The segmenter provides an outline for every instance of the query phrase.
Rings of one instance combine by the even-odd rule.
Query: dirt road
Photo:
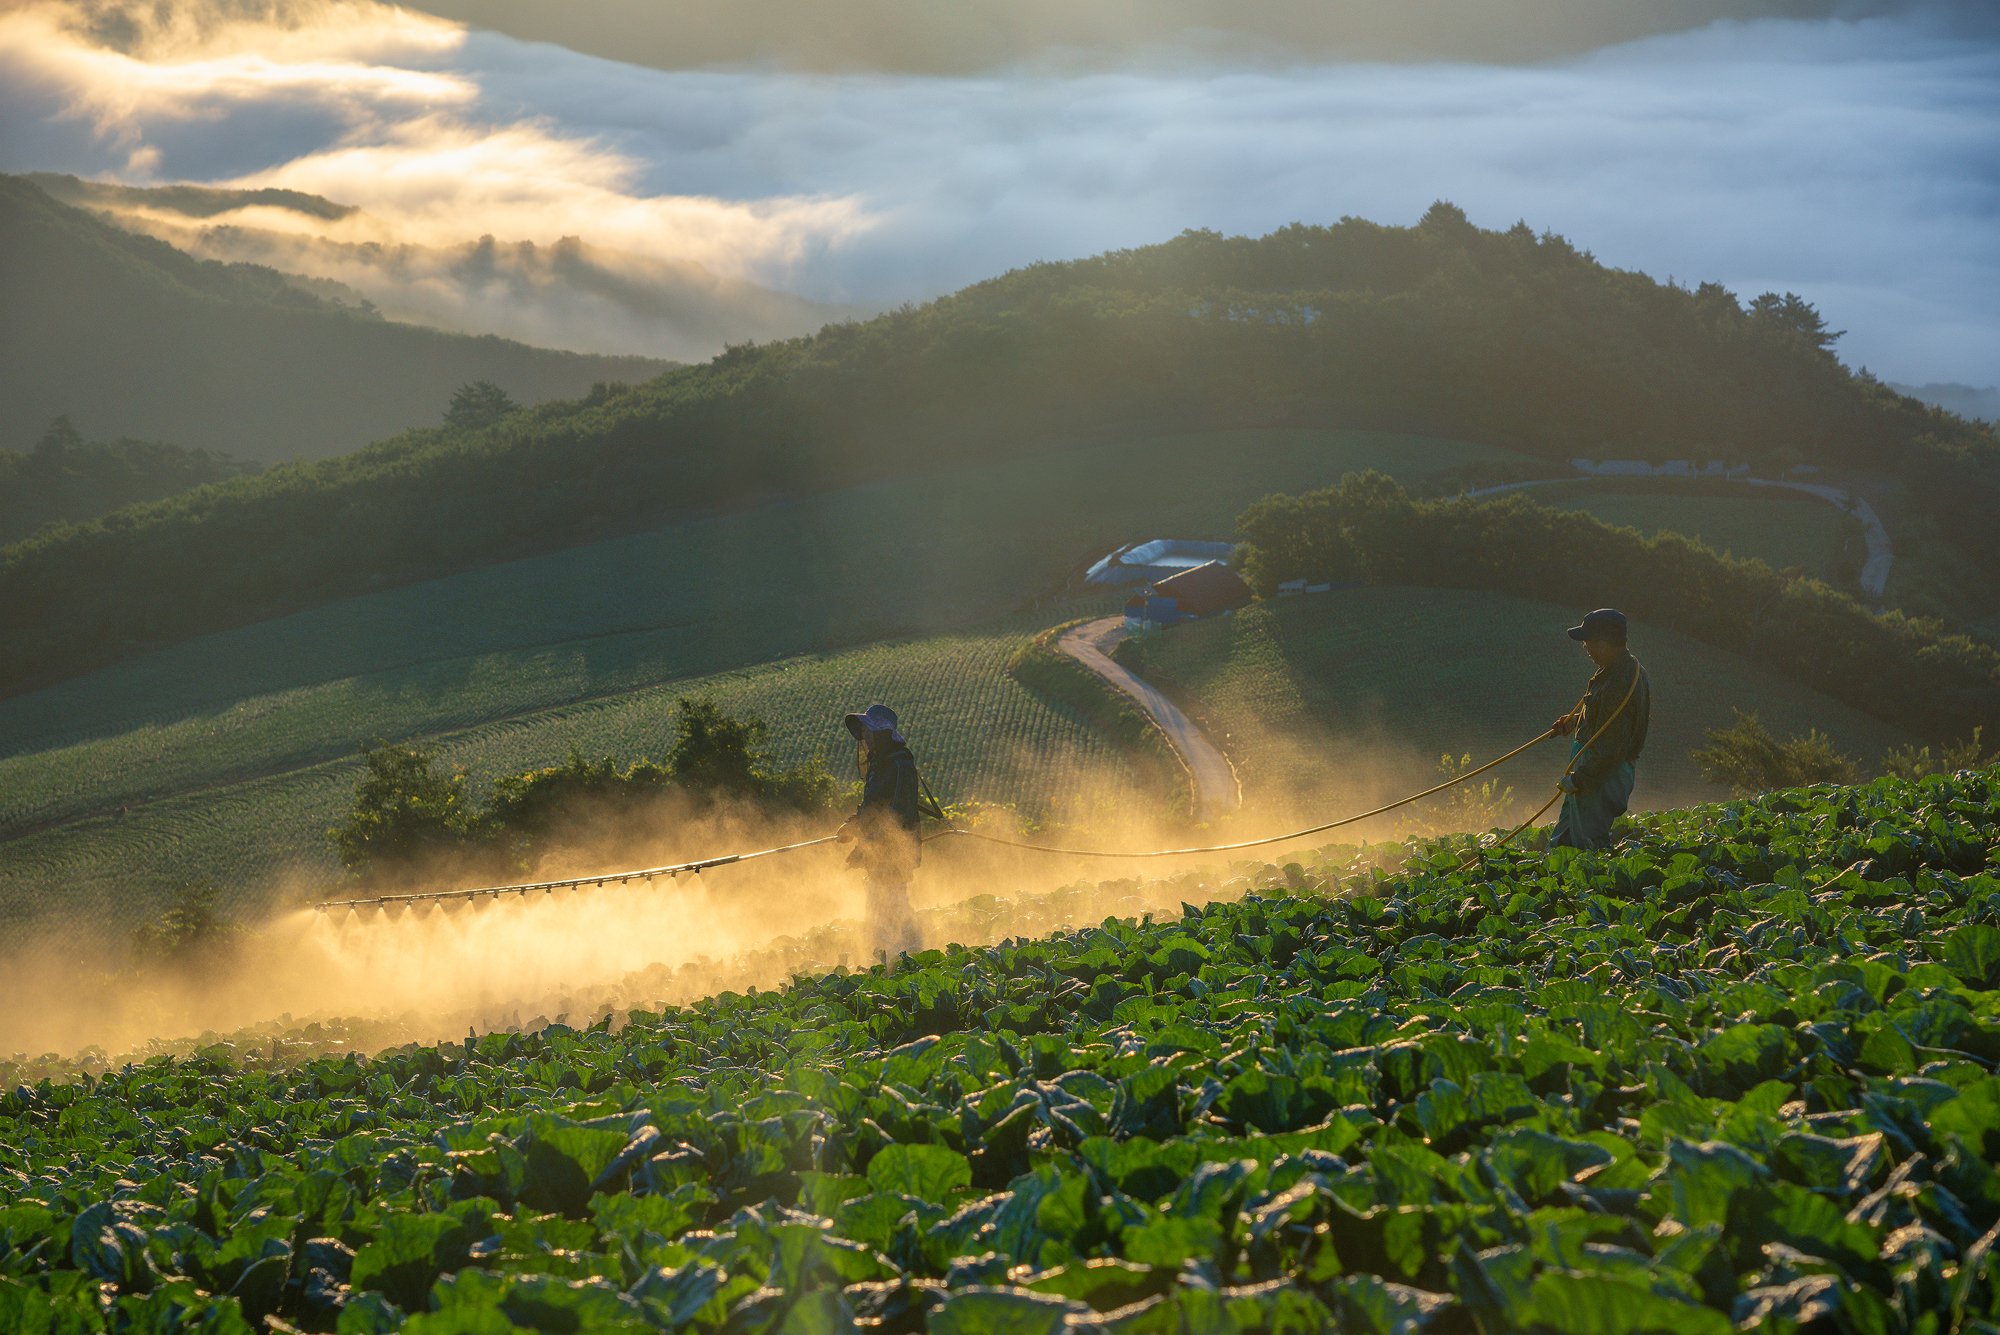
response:
[[[1702,475],[1698,480],[1732,482],[1740,485],[1787,489],[1816,497],[1853,515],[1864,526],[1866,557],[1856,579],[1861,592],[1878,604],[1882,600],[1895,555],[1886,529],[1872,506],[1857,494],[1832,485],[1789,480],[1748,477],[1715,477]],[[1615,473],[1588,471],[1577,476],[1522,481],[1475,489],[1462,494],[1470,500],[1524,489],[1577,481],[1585,477],[1624,480],[1690,476],[1668,472],[1648,473]]]
[[[1110,658],[1109,652],[1126,635],[1123,616],[1110,616],[1078,625],[1059,637],[1057,647],[1137,701],[1156,722],[1183,757],[1194,779],[1198,818],[1204,819],[1238,808],[1241,798],[1238,780],[1226,757],[1167,696]]]

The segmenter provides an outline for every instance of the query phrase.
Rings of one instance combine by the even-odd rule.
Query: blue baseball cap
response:
[[[1586,641],[1608,639],[1622,640],[1626,638],[1628,627],[1627,617],[1622,612],[1612,608],[1600,608],[1587,613],[1578,625],[1567,629],[1568,636],[1575,641]]]
[[[888,731],[897,742],[904,740],[898,729],[898,716],[890,707],[879,703],[868,706],[863,712],[847,714],[844,718],[845,727],[858,741],[870,733]]]

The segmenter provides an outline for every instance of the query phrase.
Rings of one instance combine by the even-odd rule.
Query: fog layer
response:
[[[359,1],[174,8],[171,23],[106,4],[29,3],[0,18],[0,165],[148,183],[183,181],[297,189],[357,207],[371,226],[299,215],[311,234],[344,243],[462,249],[484,238],[549,247],[569,236],[629,267],[679,265],[821,301],[875,307],[928,297],[1022,263],[1148,243],[1195,226],[1243,233],[1352,214],[1398,223],[1449,197],[1487,226],[1527,221],[1566,234],[1608,262],[1675,279],[1800,292],[1848,331],[1844,356],[1896,380],[1992,383],[2000,349],[2000,50],[1979,6],[1776,5],[1730,12],[1800,12],[1820,17],[1722,22],[1540,63],[1317,63],[1228,54],[1195,35],[1173,47],[1176,59],[1010,65],[956,77],[861,71],[816,76],[775,67],[665,70],[602,59]],[[590,324],[569,282],[509,290],[510,334],[579,347]],[[481,329],[495,319],[491,290],[444,267],[426,317]],[[354,250],[298,262],[368,292]]]

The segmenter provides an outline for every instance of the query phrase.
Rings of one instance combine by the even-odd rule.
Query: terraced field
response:
[[[994,466],[910,478],[678,524],[349,600],[161,650],[92,675],[0,703],[0,755],[15,755],[191,718],[224,734],[231,763],[260,765],[311,758],[332,739],[431,732],[677,677],[702,675],[790,656],[987,623],[1059,587],[1071,572],[1135,536],[1228,536],[1245,505],[1271,491],[1321,485],[1362,467],[1415,477],[1506,454],[1486,447],[1381,433],[1270,430],[1204,433],[1049,451]],[[0,828],[21,818],[19,786],[0,776]]]
[[[1530,737],[1574,703],[1591,671],[1586,658],[1563,634],[1580,610],[1492,594],[1419,588],[1351,588],[1264,603],[1227,618],[1172,628],[1144,642],[1140,671],[1188,705],[1239,768],[1251,803],[1277,801],[1345,779],[1355,798],[1394,798],[1426,776],[1411,760],[1446,753],[1491,757]],[[1635,802],[1650,808],[1713,795],[1687,754],[1709,728],[1729,724],[1733,707],[1757,712],[1781,737],[1817,726],[1851,753],[1872,762],[1884,748],[1911,740],[1898,730],[1820,694],[1785,682],[1740,659],[1673,632],[1636,625],[1632,642],[1653,683],[1654,714]],[[1501,775],[1538,806],[1564,759],[1554,743]]]
[[[1081,801],[1114,809],[1144,800],[1111,747],[1070,711],[1037,698],[1005,675],[1004,664],[1026,633],[1012,627],[827,655],[794,658],[735,672],[677,679],[639,690],[475,726],[439,736],[443,758],[483,778],[560,761],[572,747],[588,755],[661,756],[671,741],[671,703],[684,692],[707,692],[733,710],[755,713],[769,722],[774,753],[796,763],[824,753],[837,776],[850,774],[852,753],[838,717],[877,698],[895,702],[932,785],[947,800],[1016,804],[1037,817],[1076,816]],[[0,843],[0,922],[22,926],[57,915],[80,918],[71,937],[82,947],[129,928],[131,916],[187,878],[214,879],[246,910],[268,903],[281,884],[320,885],[338,874],[324,832],[346,809],[361,767],[349,755],[286,772],[181,794]]]
[[[485,772],[559,762],[571,748],[630,756],[658,747],[673,694],[708,687],[767,716],[786,755],[809,756],[828,717],[862,698],[903,692],[898,704],[939,702],[968,734],[965,744],[933,738],[925,757],[956,793],[1058,810],[1084,793],[1079,774],[1101,770],[1102,747],[1072,721],[1037,708],[998,672],[1004,641],[1085,609],[1024,610],[1085,562],[1138,535],[1227,535],[1244,504],[1273,489],[1313,485],[1368,466],[1418,477],[1502,454],[1482,447],[1377,433],[1270,430],[1192,434],[1048,452],[1007,466],[931,475],[676,525],[345,602],[178,645],[0,705],[0,923],[45,901],[138,914],[168,885],[196,876],[263,882],[290,868],[324,871],[323,832],[346,808],[357,747],[373,739],[442,738],[448,757]],[[853,647],[976,626],[987,631],[909,652],[843,654]],[[837,655],[828,663],[733,675],[800,655]]]

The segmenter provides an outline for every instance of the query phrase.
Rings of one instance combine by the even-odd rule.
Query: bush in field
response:
[[[1732,727],[1708,730],[1708,745],[1689,752],[1708,781],[1730,787],[1737,795],[1750,796],[1773,790],[1822,783],[1855,783],[1861,775],[1858,761],[1840,752],[1829,737],[1815,729],[1781,743],[1755,715],[1738,710]]]
[[[1415,833],[1433,837],[1455,833],[1483,831],[1502,824],[1513,803],[1513,787],[1491,778],[1477,784],[1461,783],[1439,797],[1419,805],[1410,823]],[[1470,752],[1455,756],[1447,753],[1440,756],[1438,767],[1440,781],[1457,780],[1475,767]]]
[[[404,746],[379,746],[364,753],[369,766],[347,821],[329,832],[345,865],[356,872],[375,872],[448,857],[463,871],[475,866],[520,867],[582,819],[628,816],[670,795],[739,801],[776,811],[812,811],[832,805],[837,787],[822,759],[795,766],[780,765],[766,752],[767,725],[755,716],[730,714],[711,698],[700,696],[676,700],[675,738],[664,764],[644,757],[624,766],[611,756],[591,759],[574,750],[563,764],[499,777],[484,808],[474,808],[467,794],[469,778],[462,770],[440,774],[431,753]]]
[[[2000,751],[1988,751],[1983,742],[1983,726],[1976,726],[1965,740],[1939,745],[1935,758],[1929,745],[1920,748],[1913,744],[1884,752],[1882,769],[1886,776],[1915,780],[1934,774],[1950,774],[1965,770],[1983,769],[2000,763]]]
[[[683,789],[699,795],[742,798],[802,811],[831,805],[835,785],[822,760],[788,768],[775,762],[767,752],[768,727],[760,717],[729,715],[710,697],[683,697],[676,701],[676,735],[667,757],[664,771]]]
[[[328,832],[343,865],[355,872],[407,865],[462,851],[480,823],[467,792],[468,777],[462,768],[440,773],[434,752],[405,745],[380,743],[362,751],[367,770],[357,787],[354,805],[344,822]]]
[[[662,766],[643,760],[621,769],[615,759],[608,756],[593,760],[574,750],[563,764],[497,778],[482,820],[488,830],[523,853],[563,826],[578,811],[586,807],[600,814],[627,812],[671,787],[671,777]]]

